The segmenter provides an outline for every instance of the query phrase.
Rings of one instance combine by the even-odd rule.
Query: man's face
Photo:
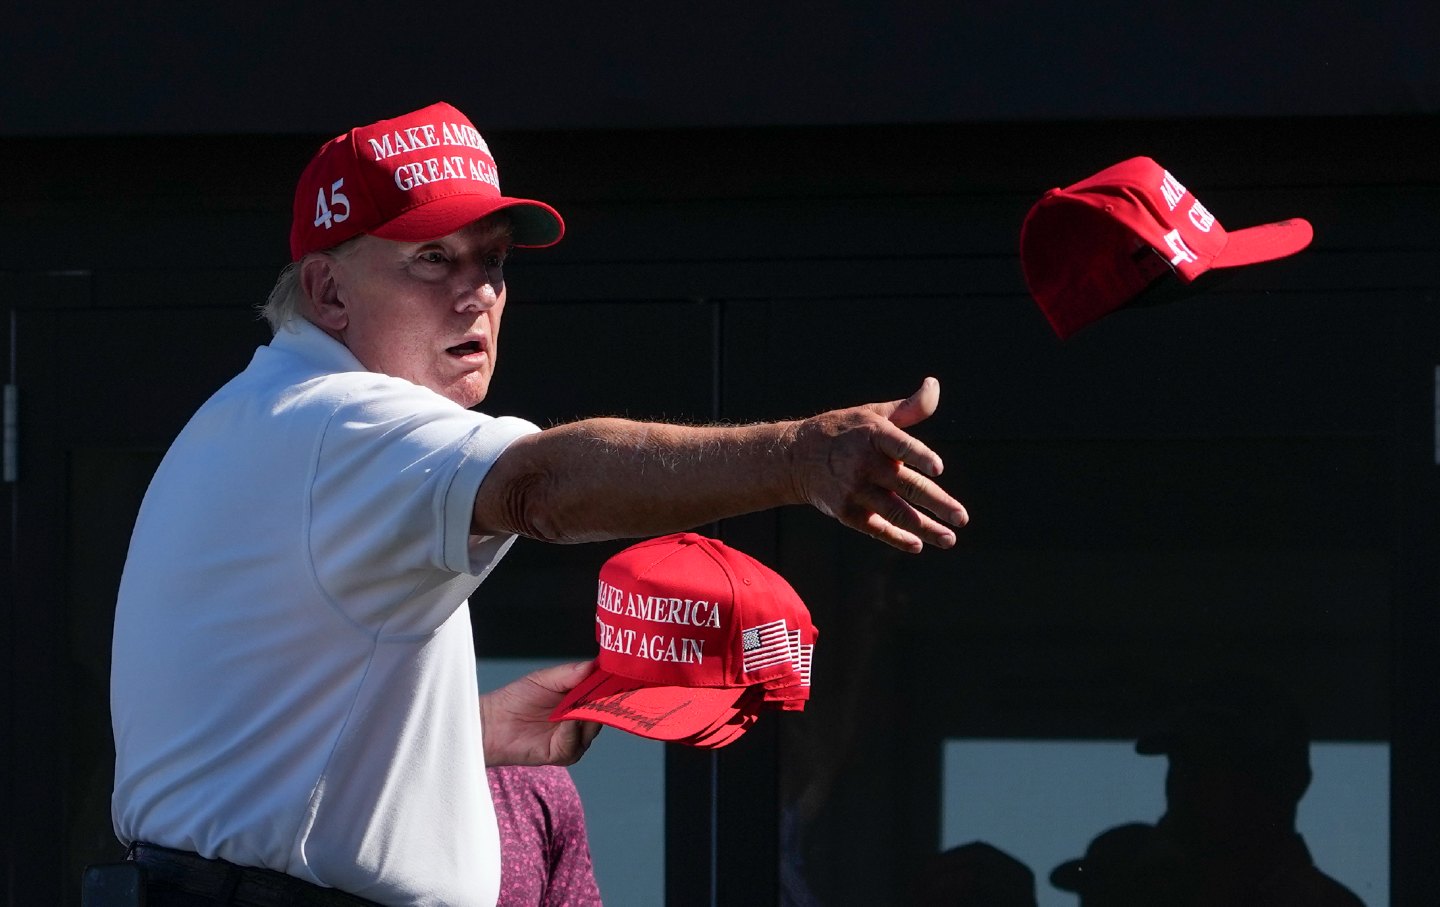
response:
[[[345,345],[368,370],[402,378],[431,389],[468,408],[485,399],[498,354],[498,338],[506,296],[502,268],[511,245],[508,223],[502,218],[485,218],[442,238],[420,243],[396,242],[366,235],[356,239],[354,247],[334,257],[334,306],[321,316],[322,326]]]

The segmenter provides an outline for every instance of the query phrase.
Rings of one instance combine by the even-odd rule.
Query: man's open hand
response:
[[[791,452],[800,496],[820,511],[853,528],[907,552],[918,553],[927,544],[947,549],[957,541],[951,527],[961,527],[969,521],[965,508],[933,481],[943,470],[942,458],[904,430],[933,415],[939,402],[939,381],[928,376],[913,396],[900,400],[825,412],[797,423]]]

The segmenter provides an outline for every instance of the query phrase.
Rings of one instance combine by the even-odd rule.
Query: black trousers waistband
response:
[[[237,865],[223,860],[205,858],[193,853],[138,842],[131,849],[130,858],[144,867],[148,882],[161,883],[235,907],[382,907],[374,902],[330,888],[319,886],[281,872]]]

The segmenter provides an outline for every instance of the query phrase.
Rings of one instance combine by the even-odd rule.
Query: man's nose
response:
[[[498,272],[483,268],[478,268],[468,274],[462,283],[457,288],[456,309],[463,310],[482,311],[492,307],[499,301],[503,286],[503,282]]]

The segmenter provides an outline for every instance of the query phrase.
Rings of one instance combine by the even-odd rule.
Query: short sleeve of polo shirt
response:
[[[350,388],[327,423],[318,442],[309,489],[307,534],[314,574],[323,592],[353,619],[370,626],[391,622],[401,608],[434,610],[429,618],[414,614],[400,623],[438,626],[459,603],[455,594],[436,594],[458,578],[469,577],[471,590],[495,565],[514,539],[513,535],[477,537],[470,534],[475,494],[494,462],[514,439],[539,430],[532,422],[512,417],[493,417],[467,410],[424,388],[383,376],[369,376],[364,387]]]

